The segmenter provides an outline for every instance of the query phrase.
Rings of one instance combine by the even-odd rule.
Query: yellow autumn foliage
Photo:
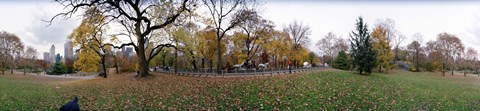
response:
[[[99,67],[100,57],[96,51],[100,51],[100,43],[103,43],[104,39],[101,32],[103,32],[107,29],[102,28],[101,26],[105,21],[104,16],[99,13],[95,8],[91,8],[85,12],[85,15],[89,15],[88,17],[84,17],[80,25],[76,28],[74,30],[67,38],[72,41],[72,45],[80,48],[80,52],[78,54],[78,59],[75,61],[74,66],[75,68],[85,72],[94,72],[98,71]],[[111,40],[113,41],[117,38],[112,36]],[[105,49],[109,49],[107,46]]]
[[[74,66],[75,68],[79,69],[84,72],[94,72],[98,71],[99,67],[98,69],[99,62],[97,61],[100,61],[100,57],[92,50],[88,48],[87,49],[81,50],[78,56],[78,59],[75,61]]]
[[[383,72],[387,73],[395,66],[390,62],[393,60],[394,56],[394,54],[391,48],[387,35],[387,30],[381,26],[377,26],[372,33],[372,38],[371,38],[373,49],[376,53],[376,68],[378,71],[379,72]]]

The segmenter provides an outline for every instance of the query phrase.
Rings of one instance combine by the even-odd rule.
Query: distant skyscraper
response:
[[[127,47],[126,51],[128,56],[131,56],[129,55],[133,54],[133,47]]]
[[[55,58],[56,60],[55,53],[55,47],[53,44],[50,49],[50,53],[48,54],[50,54],[50,58],[49,59],[51,63],[55,63]]]
[[[50,62],[50,60],[48,59],[50,59],[49,56],[50,58],[50,54],[48,52],[44,52],[43,54],[43,58],[45,62]]]
[[[133,55],[133,47],[123,47],[122,50],[123,55],[129,57],[132,53]]]
[[[126,56],[126,47],[122,47],[121,51],[123,56]]]
[[[73,57],[73,50],[72,43],[73,42],[69,41],[65,43],[64,46],[64,59],[72,59]]]

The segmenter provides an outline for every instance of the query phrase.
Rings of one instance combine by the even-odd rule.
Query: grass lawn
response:
[[[157,74],[149,78],[133,78],[133,74],[126,74],[112,75],[105,79],[80,80],[49,78],[35,76],[11,75],[0,75],[0,110],[41,110],[56,109],[70,100],[75,96],[79,96],[79,103],[82,110],[151,110],[155,109],[176,110],[218,110],[259,109],[272,110],[276,109],[283,110],[316,110],[320,109],[333,110],[461,110],[480,110],[480,78],[474,77],[453,76],[449,75],[443,77],[439,74],[426,72],[418,73],[399,71],[392,74],[376,74],[364,76],[345,71],[333,70],[326,70],[314,73],[278,76],[270,77],[226,78],[200,78]]]

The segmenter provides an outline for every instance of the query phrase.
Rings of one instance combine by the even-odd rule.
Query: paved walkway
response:
[[[477,74],[468,73],[467,75],[466,73],[466,76],[473,77],[479,77],[479,75]],[[454,75],[457,76],[464,76],[464,73],[462,72],[454,72]],[[444,74],[447,76],[448,75],[451,75],[451,72],[449,72]]]
[[[98,77],[98,76],[97,74],[85,76],[73,76],[68,74],[64,75],[66,74],[62,75],[54,75],[40,74],[39,76],[51,77],[56,78],[62,78],[77,79],[93,79]]]
[[[73,76],[69,74],[59,75],[48,75],[42,72],[41,74],[33,73],[26,73],[27,75],[36,76],[50,77],[53,78],[60,78],[75,79],[93,79],[98,77],[98,74],[96,74],[85,76]],[[14,72],[14,73],[21,74],[23,74],[23,72],[15,71]]]

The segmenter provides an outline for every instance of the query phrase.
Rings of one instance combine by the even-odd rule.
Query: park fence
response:
[[[159,72],[172,75],[192,76],[197,77],[231,77],[242,76],[240,77],[249,76],[259,76],[272,75],[270,76],[277,75],[294,74],[296,73],[309,72],[322,69],[325,69],[325,67],[311,67],[309,68],[299,67],[297,68],[292,68],[291,70],[287,69],[268,69],[248,70],[220,70],[200,69],[194,70],[178,69],[175,73],[175,70],[173,69],[166,71],[162,70],[158,70],[155,72]]]

